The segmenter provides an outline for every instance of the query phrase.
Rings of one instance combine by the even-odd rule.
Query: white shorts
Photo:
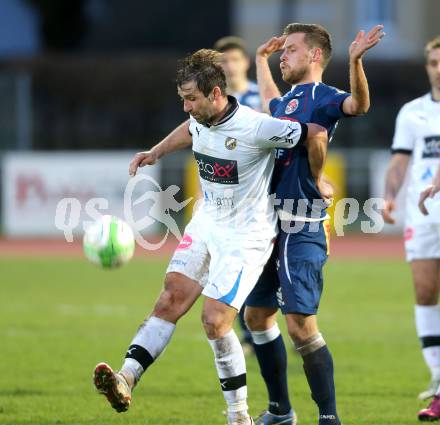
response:
[[[203,214],[196,213],[186,227],[184,235],[169,264],[167,272],[178,272],[198,282],[203,288],[202,294],[240,310],[245,300],[254,287],[263,269],[271,254],[275,235],[275,231],[265,237],[259,234],[258,241],[243,234],[238,234],[232,229],[217,226],[210,220],[205,220]]]
[[[407,261],[410,261],[420,259],[440,259],[440,223],[428,223],[424,224],[419,224],[411,226],[406,224],[404,235],[406,255]]]

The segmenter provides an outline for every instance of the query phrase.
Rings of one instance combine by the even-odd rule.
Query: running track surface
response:
[[[383,259],[381,260],[398,259],[404,260],[403,238],[399,236],[356,235],[350,235],[341,237],[333,236],[331,240],[331,258],[372,260]],[[79,238],[71,244],[63,240],[37,239],[0,239],[0,257],[78,257],[82,255],[82,246]],[[136,256],[140,258],[159,258],[166,259],[171,256],[178,243],[175,239],[169,238],[167,242],[159,250],[151,251],[145,250],[138,246],[136,249]]]

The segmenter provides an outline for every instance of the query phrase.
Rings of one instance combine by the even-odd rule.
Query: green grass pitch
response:
[[[128,413],[117,414],[93,388],[91,378],[95,363],[106,361],[118,369],[125,351],[138,326],[150,310],[161,287],[166,262],[134,261],[120,270],[110,271],[101,270],[81,259],[4,259],[0,263],[0,425],[109,425],[116,424],[139,425],[224,425],[226,421],[222,414],[224,403],[214,368],[212,352],[204,336],[200,322],[200,303],[180,322],[169,347],[162,356],[148,371],[135,391],[132,405]],[[416,396],[427,384],[429,377],[419,350],[413,323],[413,298],[408,266],[401,262],[359,262],[334,260],[326,266],[326,284],[320,312],[320,327],[334,355],[339,412],[345,425],[406,425],[417,423],[416,413],[424,404],[417,401]],[[299,425],[315,425],[317,421],[316,407],[310,397],[299,357],[293,354],[289,343],[289,380],[292,403],[299,414]],[[248,358],[249,403],[252,414],[256,415],[266,407],[266,395],[255,358]]]

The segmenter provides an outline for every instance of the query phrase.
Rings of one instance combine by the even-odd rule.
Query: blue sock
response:
[[[276,339],[264,344],[254,344],[255,353],[259,362],[261,374],[266,384],[269,397],[269,412],[276,415],[284,415],[291,411],[291,405],[289,399],[287,380],[287,355],[285,346],[281,334]]]
[[[303,366],[311,391],[312,397],[319,409],[319,425],[339,425],[340,423],[337,415],[336,406],[335,389],[333,373],[333,362],[331,354],[326,345],[317,350],[303,356]]]

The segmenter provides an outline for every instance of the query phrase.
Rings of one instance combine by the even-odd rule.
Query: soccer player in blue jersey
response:
[[[308,151],[300,146],[291,150],[277,149],[272,188],[275,196],[281,227],[274,252],[256,286],[247,299],[246,320],[254,340],[254,347],[269,394],[269,408],[255,421],[257,425],[296,424],[296,416],[290,405],[287,384],[286,350],[276,322],[276,313],[279,307],[286,318],[288,331],[303,361],[303,365],[313,398],[319,409],[319,425],[340,425],[336,407],[332,357],[318,328],[316,315],[323,286],[322,268],[328,257],[328,234],[325,223],[328,218],[320,191],[320,178],[326,155],[326,150]],[[264,108],[274,117],[290,120],[316,123],[326,128],[330,139],[340,118],[361,115],[367,112],[370,106],[368,86],[361,59],[366,51],[376,45],[384,35],[382,26],[378,25],[367,34],[359,32],[349,49],[351,95],[322,83],[322,75],[331,57],[332,51],[330,34],[320,25],[294,23],[287,26],[282,37],[274,37],[258,48],[256,56],[257,77]],[[280,67],[283,80],[293,86],[283,97],[273,80],[267,60],[275,52],[281,50]]]
[[[214,49],[222,53],[222,66],[226,77],[227,93],[235,97],[240,104],[250,107],[255,110],[262,111],[262,105],[258,86],[256,82],[248,79],[248,73],[250,66],[250,58],[248,54],[244,40],[235,36],[227,36],[218,40],[214,45]],[[254,353],[251,334],[245,323],[244,315],[245,305],[240,310],[238,317],[242,335],[241,341],[244,353],[247,355]]]

